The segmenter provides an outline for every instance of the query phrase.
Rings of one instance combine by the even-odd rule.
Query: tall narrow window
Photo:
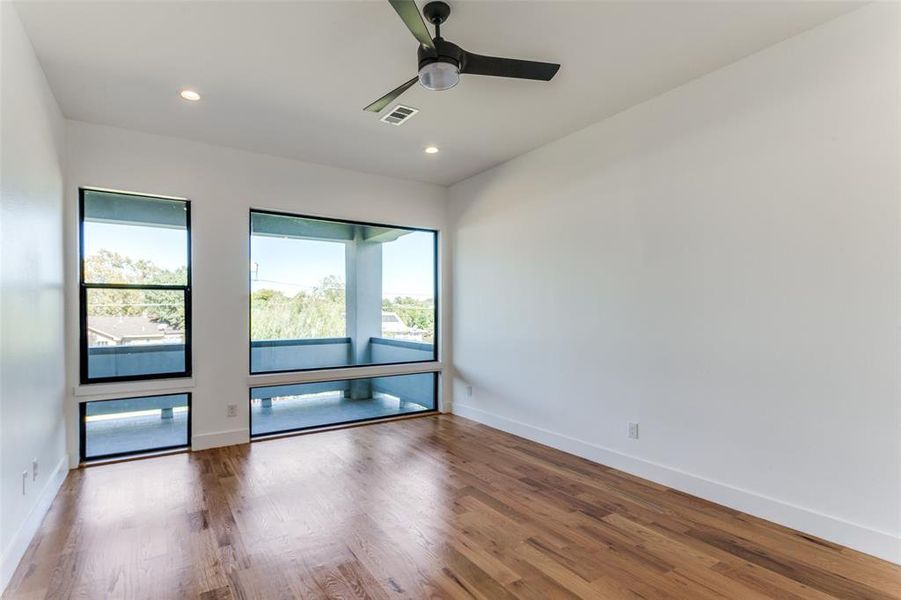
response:
[[[80,192],[80,261],[81,382],[86,383],[187,376],[191,373],[191,295],[190,206],[188,201],[82,188]]]
[[[312,218],[261,211],[251,211],[251,373],[265,373],[363,365],[419,362],[436,360],[436,277],[437,235],[435,231]]]

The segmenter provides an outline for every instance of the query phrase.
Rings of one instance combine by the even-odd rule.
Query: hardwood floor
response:
[[[459,418],[435,416],[72,471],[12,580],[5,598],[428,598],[820,598],[901,598],[900,567]]]

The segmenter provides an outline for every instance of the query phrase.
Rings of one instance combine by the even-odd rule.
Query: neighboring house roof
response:
[[[404,323],[396,313],[392,312],[382,311],[382,331],[386,333],[414,333],[419,331],[418,329],[409,327]]]
[[[166,324],[153,322],[147,316],[92,316],[88,327],[89,331],[110,339],[117,340],[128,338],[162,338],[180,333]]]

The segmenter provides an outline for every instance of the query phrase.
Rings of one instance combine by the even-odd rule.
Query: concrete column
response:
[[[357,262],[356,240],[345,243],[345,312],[346,328],[345,335],[351,339],[351,344],[348,351],[347,362],[348,365],[354,365],[356,361],[356,341],[355,334],[357,327],[356,292],[357,287],[356,276],[357,270],[356,266]]]
[[[348,244],[346,256],[346,293],[347,335],[352,339],[351,352],[352,364],[369,364],[371,357],[370,338],[381,336],[382,286],[382,244],[378,242],[368,242],[363,239],[363,227],[357,226],[355,233],[354,240]],[[348,396],[354,399],[371,398],[371,387],[367,381],[353,381]]]

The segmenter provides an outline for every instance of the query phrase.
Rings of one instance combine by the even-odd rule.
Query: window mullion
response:
[[[191,287],[188,285],[150,284],[126,284],[104,283],[82,283],[82,286],[89,289],[121,289],[126,290],[130,289],[137,290],[160,290],[187,291]]]

